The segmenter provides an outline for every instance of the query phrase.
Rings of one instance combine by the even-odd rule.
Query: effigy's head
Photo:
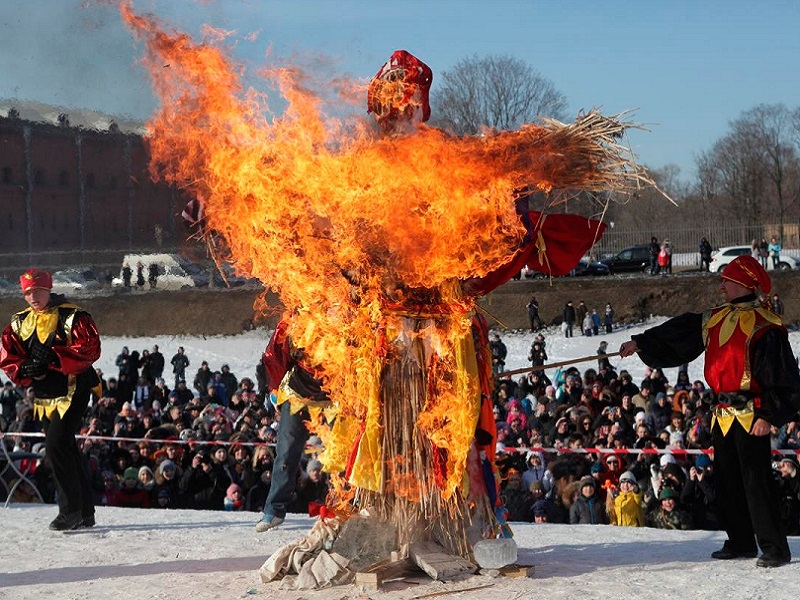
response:
[[[433,77],[431,69],[416,57],[404,50],[396,50],[371,81],[368,88],[367,109],[376,119],[384,131],[389,133],[400,132],[406,128],[412,128],[430,118],[429,93]]]

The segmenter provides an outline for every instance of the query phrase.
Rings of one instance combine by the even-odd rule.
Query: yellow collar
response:
[[[33,310],[29,310],[27,315],[22,319],[20,326],[19,334],[22,340],[28,340],[35,332],[40,343],[45,344],[52,333],[56,331],[59,319],[59,312],[58,307],[48,307],[39,312]]]

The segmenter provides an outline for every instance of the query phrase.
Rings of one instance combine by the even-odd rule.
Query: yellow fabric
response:
[[[642,505],[642,494],[634,492],[620,492],[618,496],[614,499],[614,524],[620,526],[637,527],[641,527],[645,525],[645,520]]]
[[[726,436],[734,421],[738,421],[745,430],[749,432],[752,426],[755,415],[752,401],[749,401],[744,409],[736,409],[730,406],[726,407],[718,406],[713,409],[711,428],[713,429],[715,423],[718,424],[723,435]]]
[[[67,393],[63,396],[55,398],[34,398],[34,417],[40,419],[45,417],[51,419],[53,412],[57,410],[62,419],[64,415],[70,407],[72,398],[75,392],[76,384],[76,375],[68,375],[67,382]]]
[[[759,306],[755,310],[752,303],[740,304],[742,305],[728,304],[714,314],[707,320],[706,331],[711,330],[721,322],[719,337],[719,346],[724,345],[731,337],[738,326],[748,338],[752,335],[756,321],[756,313],[767,321],[777,325],[783,324],[780,317],[772,312]]]
[[[374,491],[381,491],[383,486],[383,447],[382,443],[383,429],[381,415],[380,388],[380,375],[382,367],[382,359],[375,357],[364,364],[356,365],[357,372],[362,381],[360,388],[364,390],[365,398],[361,401],[366,407],[365,427],[364,434],[360,441],[349,481],[353,486]]]

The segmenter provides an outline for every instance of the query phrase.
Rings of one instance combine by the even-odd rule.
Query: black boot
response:
[[[80,511],[67,514],[58,513],[60,514],[49,524],[49,529],[56,531],[67,531],[76,529],[80,527],[83,521],[83,517]]]
[[[92,513],[87,515],[83,516],[82,521],[80,527],[83,528],[91,528],[95,526],[96,522],[94,513]]]
[[[748,550],[739,550],[734,548],[726,541],[721,549],[716,551],[712,552],[711,557],[715,559],[724,560],[728,560],[742,558],[754,558],[758,555],[756,549]]]

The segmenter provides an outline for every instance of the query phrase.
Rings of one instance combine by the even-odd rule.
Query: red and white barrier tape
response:
[[[714,451],[713,447],[708,449],[648,448],[643,449],[623,448],[566,448],[544,447],[505,447],[503,453],[526,453],[530,451],[559,455],[580,454],[619,455],[671,455],[681,457],[689,455],[713,455]],[[275,447],[276,443],[209,440],[189,440],[117,437],[113,436],[93,436],[78,434],[75,438],[102,441],[117,441],[134,443],[143,442],[155,444],[177,444],[189,446],[229,446],[238,445],[252,447],[264,446]],[[45,433],[7,432],[3,435],[10,437],[28,437],[45,438]],[[772,451],[772,455],[794,455],[800,457],[800,450],[785,449]],[[315,448],[313,445],[307,448]]]

